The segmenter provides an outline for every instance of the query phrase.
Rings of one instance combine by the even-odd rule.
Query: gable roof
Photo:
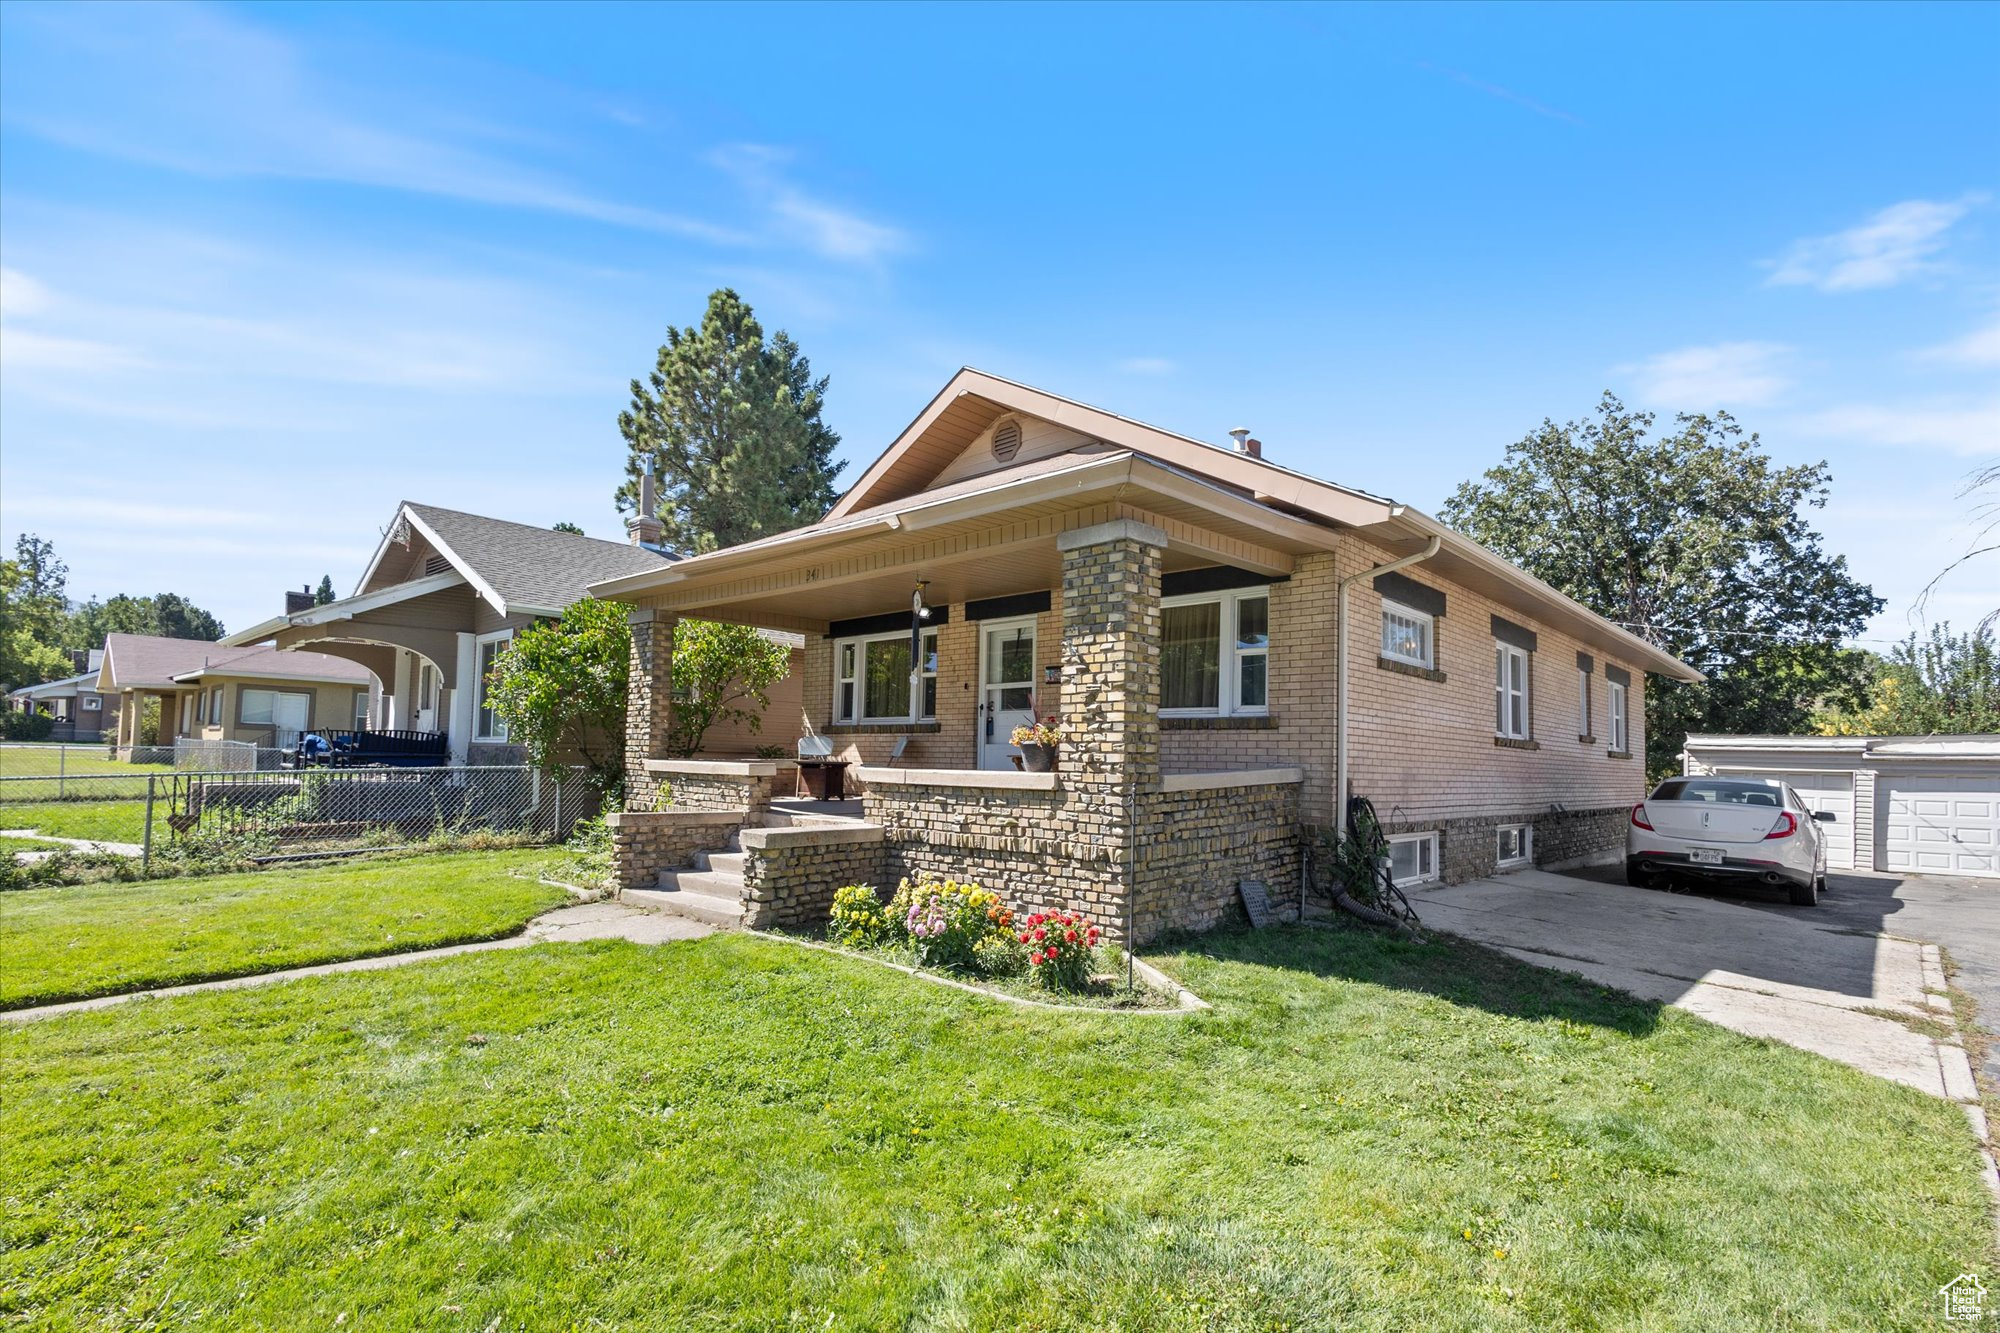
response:
[[[559,615],[568,605],[587,596],[590,583],[663,568],[675,558],[650,548],[405,501],[356,587],[364,590],[381,566],[399,529],[406,524],[420,533],[499,614]]]
[[[230,647],[214,642],[115,633],[107,635],[103,662],[97,677],[99,690],[166,689],[208,676],[255,677],[298,682],[366,686],[373,680],[372,672],[352,661],[319,653],[281,650],[269,647]]]

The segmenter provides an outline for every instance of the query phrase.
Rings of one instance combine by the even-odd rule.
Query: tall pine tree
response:
[[[843,465],[831,458],[840,438],[821,419],[828,378],[813,379],[807,358],[783,330],[767,340],[750,307],[731,289],[713,292],[699,328],[670,328],[647,382],[631,381],[632,403],[618,420],[628,448],[627,480],[615,497],[621,510],[633,508],[644,462],[651,458],[658,481],[665,544],[690,553],[730,546],[818,520],[836,497],[832,482]]]

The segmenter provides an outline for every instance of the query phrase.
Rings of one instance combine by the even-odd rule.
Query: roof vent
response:
[[[434,554],[427,558],[424,567],[425,576],[432,576],[447,572],[452,568],[449,559],[442,555]]]
[[[1002,422],[994,429],[991,446],[993,455],[997,461],[1004,463],[1011,462],[1019,452],[1022,442],[1022,431],[1018,421],[1010,419]]]

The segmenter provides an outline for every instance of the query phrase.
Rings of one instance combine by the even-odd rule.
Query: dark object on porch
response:
[[[839,801],[845,799],[845,773],[850,761],[832,759],[832,743],[821,736],[809,735],[800,738],[797,748],[797,768],[801,793],[816,801]]]
[[[439,732],[397,729],[389,730],[333,731],[321,733],[330,747],[330,753],[321,757],[299,754],[304,744],[284,752],[284,767],[293,768],[323,764],[329,767],[389,767],[412,768],[443,767],[449,760],[447,736]]]

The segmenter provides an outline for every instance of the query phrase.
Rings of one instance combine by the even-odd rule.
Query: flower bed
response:
[[[1139,982],[1127,990],[1123,954],[1099,944],[1099,930],[1082,913],[1037,913],[1021,922],[997,893],[970,882],[921,879],[903,881],[886,907],[870,885],[848,885],[836,891],[827,933],[830,942],[850,951],[981,983],[1009,995],[1101,1007],[1177,1007],[1179,997]]]

